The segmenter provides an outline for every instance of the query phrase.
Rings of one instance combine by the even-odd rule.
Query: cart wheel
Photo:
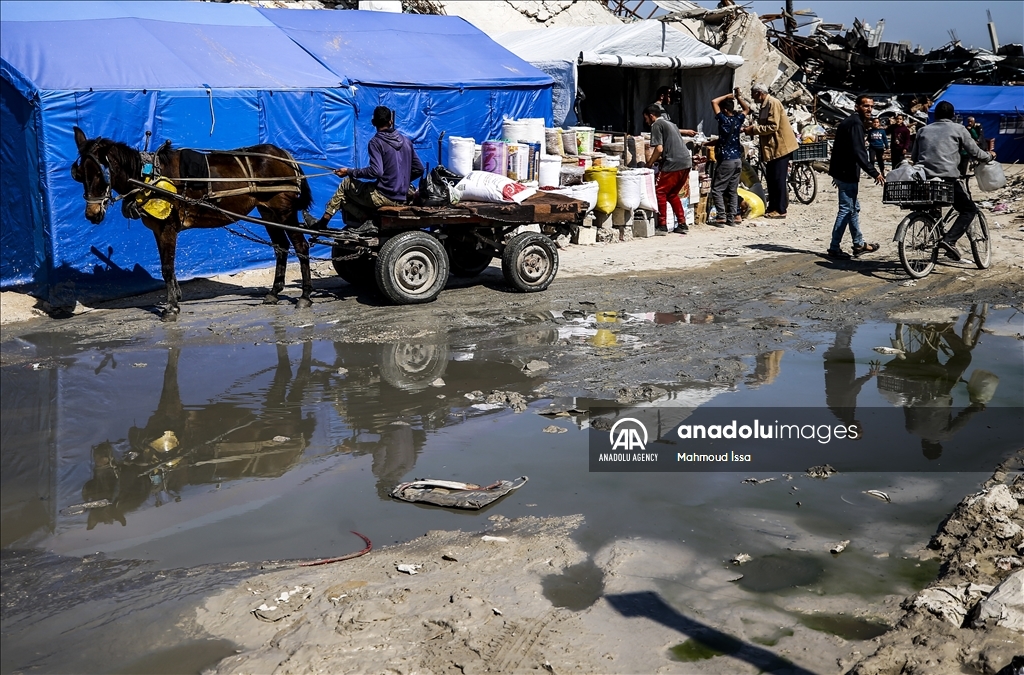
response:
[[[502,256],[502,270],[506,282],[515,289],[522,292],[534,292],[546,290],[553,280],[558,270],[558,253],[555,244],[549,237],[536,233],[527,232],[514,236],[505,247]]]
[[[384,346],[380,363],[381,378],[394,388],[406,391],[416,391],[428,388],[436,379],[444,374],[448,363],[449,353],[447,345],[443,344],[415,343],[398,343]]]
[[[797,199],[801,204],[809,204],[813,202],[816,196],[817,190],[817,180],[814,170],[810,167],[809,163],[802,162],[794,165],[791,170],[790,181]]]
[[[941,236],[934,220],[927,214],[916,212],[908,216],[900,226],[903,230],[903,235],[897,242],[900,261],[908,275],[915,279],[921,279],[928,275],[935,267],[938,251],[937,246]]]
[[[335,245],[332,249],[333,265],[337,275],[353,286],[366,287],[374,282],[374,260],[370,255],[365,254],[357,258],[342,260],[336,258],[351,254],[351,250]]]
[[[980,210],[975,221],[974,219],[968,229],[968,234],[974,260],[978,269],[986,269],[990,266],[991,260],[991,250],[989,230],[986,216]]]
[[[423,231],[408,231],[391,238],[381,247],[376,265],[375,274],[377,284],[382,293],[397,304],[413,304],[433,301],[445,286],[449,273],[449,261],[443,246],[436,238]]]
[[[449,238],[444,245],[449,258],[451,274],[458,277],[472,278],[477,276],[490,265],[494,255],[490,248],[475,248],[475,241],[468,240],[453,241]]]

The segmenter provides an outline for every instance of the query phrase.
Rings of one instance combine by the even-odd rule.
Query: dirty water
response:
[[[907,555],[923,545],[944,516],[994,468],[979,467],[978,473],[861,473],[745,485],[741,473],[590,473],[580,416],[544,417],[537,413],[577,406],[577,401],[539,398],[533,391],[559,379],[553,369],[529,377],[504,340],[375,344],[296,339],[282,334],[276,343],[181,346],[127,342],[93,344],[29,335],[4,343],[3,350],[29,356],[2,369],[2,547],[7,551],[32,549],[63,555],[145,560],[153,571],[202,565],[336,556],[363,548],[352,530],[366,535],[378,546],[408,541],[434,529],[485,530],[490,516],[585,515],[580,544],[594,555],[615,540],[634,537],[669,542],[743,575],[733,587],[737,604],[771,605],[788,594],[881,596],[921,588],[938,570]],[[953,412],[966,408],[982,388],[988,407],[1020,406],[1024,392],[1020,313],[988,310],[982,333],[976,314],[943,324],[871,322],[827,332],[794,323],[768,322],[789,338],[743,360],[744,374],[734,382],[663,382],[664,401],[689,406],[912,407],[940,397]],[[610,311],[526,317],[534,342],[556,349],[583,342],[598,353],[644,348],[652,326],[729,324],[727,317],[676,312],[646,314]],[[400,481],[428,477],[485,484],[526,474],[528,485],[478,512],[396,502],[387,493]],[[590,560],[544,580],[545,593],[556,606],[578,611],[594,603],[604,588],[600,569]],[[860,639],[873,631],[850,618],[799,619],[812,629]],[[671,651],[680,661],[710,658],[735,646],[690,641]],[[666,601],[684,605],[691,577],[682,569],[677,576],[657,580]],[[523,394],[531,406],[521,414],[483,402],[492,389]],[[114,667],[159,673],[156,657],[125,650]],[[195,658],[215,657],[231,645],[203,642]],[[821,541],[853,540],[844,554],[832,557]],[[741,551],[754,559],[738,569],[726,562]],[[887,491],[893,504],[864,495],[871,489]],[[31,662],[4,659],[4,672]],[[882,353],[874,348],[900,349],[904,356]],[[568,431],[556,434],[542,431],[553,424]]]

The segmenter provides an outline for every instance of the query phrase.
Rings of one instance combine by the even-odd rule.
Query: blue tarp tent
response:
[[[396,127],[411,138],[423,163],[437,164],[437,140],[440,133],[475,138],[477,142],[500,137],[502,117],[541,118],[551,125],[553,79],[493,41],[486,34],[459,17],[417,15],[359,11],[301,11],[282,9],[262,9],[258,10],[320,62],[354,88],[356,109],[356,145],[360,164],[366,161],[366,145],[375,131],[370,122],[374,107],[382,104],[396,110]]]
[[[999,161],[1005,163],[1024,162],[1024,86],[1013,86],[962,85],[956,84],[948,86],[935,102],[948,101],[953,104],[957,115],[965,119],[972,115],[983,127],[986,138],[995,140],[995,150]],[[933,110],[930,115],[930,120],[934,119]]]
[[[350,90],[251,6],[179,2],[2,2],[0,18],[0,126],[2,130],[2,174],[0,286],[33,284],[41,296],[58,283],[72,281],[79,297],[110,295],[162,284],[153,235],[137,222],[130,224],[114,206],[99,227],[84,220],[83,187],[70,178],[69,167],[78,154],[71,129],[78,124],[90,137],[105,136],[141,148],[146,130],[152,132],[151,148],[169,139],[177,146],[224,149],[269,142],[288,149],[301,159],[341,166],[351,162],[354,113]],[[180,279],[265,265],[272,260],[271,248],[246,241],[220,229],[182,235],[176,261]],[[334,182],[313,180],[314,196],[321,205],[328,198]]]

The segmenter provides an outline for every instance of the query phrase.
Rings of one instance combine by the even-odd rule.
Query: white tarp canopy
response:
[[[705,73],[694,73],[686,80],[699,80],[706,72],[715,71],[713,79],[719,84],[723,78],[723,70],[735,69],[744,63],[742,57],[723,53],[660,21],[649,20],[627,24],[541,29],[491,34],[494,40],[516,55],[555,78],[554,109],[555,123],[566,125],[576,122],[572,107],[575,98],[578,66],[599,66],[667,70],[703,70]],[[711,93],[712,86],[696,87],[701,96]]]

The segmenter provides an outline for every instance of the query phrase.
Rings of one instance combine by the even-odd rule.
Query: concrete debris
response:
[[[496,391],[491,392],[487,397],[485,403],[490,405],[505,406],[512,408],[514,412],[519,413],[527,410],[527,402],[524,396],[516,392]],[[479,405],[474,405],[473,408],[479,408]]]
[[[444,14],[460,17],[487,33],[497,33],[550,27],[589,26],[622,24],[622,20],[617,17],[602,3],[597,0],[435,0],[436,4],[442,7]]]
[[[966,617],[978,602],[993,590],[993,586],[985,584],[964,583],[954,586],[942,586],[926,589],[918,594],[911,602],[912,608],[924,610],[957,627],[963,626]]]
[[[826,479],[832,475],[836,474],[838,472],[830,465],[826,464],[811,467],[806,469],[805,473],[808,477]]]
[[[1001,582],[988,596],[980,602],[971,622],[971,628],[981,628],[992,624],[1013,630],[1024,634],[1024,569],[1012,574]]]

